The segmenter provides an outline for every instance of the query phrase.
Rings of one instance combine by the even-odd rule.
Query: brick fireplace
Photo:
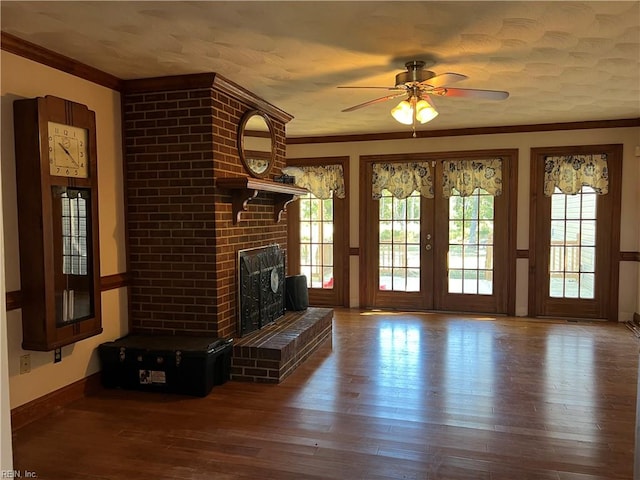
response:
[[[274,222],[274,198],[265,192],[253,200],[237,225],[233,224],[232,202],[229,192],[215,189],[215,178],[246,176],[237,148],[237,129],[243,114],[250,109],[258,109],[270,116],[275,129],[276,157],[273,173],[277,174],[285,164],[285,125],[292,117],[235,84],[214,73],[126,81],[123,96],[127,221],[129,262],[128,269],[132,274],[130,293],[130,326],[132,332],[163,333],[205,333],[223,338],[236,337],[237,317],[236,258],[237,251],[276,243],[287,250],[286,212],[279,223]]]

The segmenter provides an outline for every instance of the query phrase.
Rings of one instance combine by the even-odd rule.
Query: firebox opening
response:
[[[285,252],[276,244],[261,247],[239,250],[237,260],[238,284],[238,303],[239,307],[238,324],[238,335],[243,336],[275,321],[285,314]]]

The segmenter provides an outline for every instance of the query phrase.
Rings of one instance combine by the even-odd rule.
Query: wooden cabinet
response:
[[[14,120],[21,285],[22,301],[23,349],[49,351],[101,333],[100,271],[98,217],[98,191],[95,113],[83,105],[52,96],[14,101]]]

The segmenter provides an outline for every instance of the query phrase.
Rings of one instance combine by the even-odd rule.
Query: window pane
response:
[[[413,291],[415,292],[420,291],[420,268],[407,268],[407,291]]]
[[[379,244],[379,267],[392,267],[392,244]]]
[[[393,221],[393,239],[394,243],[401,243],[406,241],[406,222],[402,221]]]
[[[463,293],[462,288],[462,270],[458,269],[450,269],[448,277],[449,277],[448,288],[449,293]]]
[[[463,221],[449,221],[449,244],[463,244]]]
[[[322,241],[323,243],[332,245],[333,243],[333,226],[331,223],[323,222],[322,233]]]
[[[463,269],[478,269],[478,261],[477,248],[474,244],[474,246],[465,246],[463,252],[464,257],[463,258]]]
[[[579,284],[578,279],[578,274],[574,273],[566,273],[564,280],[564,296],[567,298],[578,298],[578,288]]]
[[[407,235],[407,243],[413,243],[420,244],[420,221],[409,221],[406,223]]]
[[[323,244],[322,247],[322,265],[325,266],[333,266],[333,245],[331,244]]]
[[[579,219],[581,214],[581,195],[566,195],[566,219]]]
[[[311,224],[308,222],[302,222],[301,220],[300,225],[300,240],[301,242],[305,242],[307,243],[311,241]]]
[[[553,298],[562,298],[564,295],[564,273],[557,273],[551,272],[550,277],[550,285],[549,296]]]
[[[550,252],[550,260],[549,267],[551,272],[560,272],[564,271],[565,266],[564,259],[564,246],[552,246]]]
[[[323,221],[332,222],[333,220],[333,200],[331,199],[327,199],[322,201],[322,207],[323,211],[322,216]]]
[[[391,220],[392,216],[392,197],[388,196],[383,196],[379,201],[379,219],[384,220]]]
[[[565,272],[580,272],[580,247],[565,247]]]
[[[463,293],[470,294],[478,294],[477,277],[477,271],[473,270],[464,270],[463,275]]]
[[[595,272],[595,247],[582,247],[581,251],[580,260],[580,272]]]
[[[484,268],[488,270],[493,270],[493,254],[494,246],[487,246],[485,247],[481,247],[479,251],[479,267]]]
[[[581,244],[584,246],[595,246],[596,240],[596,220],[582,220]]]
[[[459,196],[451,196],[449,203],[449,220],[461,220],[463,217],[463,198]]]
[[[493,292],[493,272],[490,270],[480,270],[479,273],[480,275],[478,283],[478,293],[480,294],[491,295]]]
[[[334,280],[333,275],[333,268],[331,267],[324,267],[323,270],[323,283],[322,287],[326,289],[332,289]]]
[[[420,268],[420,245],[407,245],[407,261],[406,265],[409,267],[416,268]]]
[[[407,203],[407,220],[420,220],[420,196],[412,195],[406,199]]]
[[[595,299],[595,274],[591,273],[582,273],[580,276],[580,298],[589,299]]]
[[[379,268],[379,290],[393,290],[392,286],[391,269],[389,268]]]
[[[578,244],[580,240],[580,227],[582,222],[574,220],[567,220],[565,223],[565,241],[567,245],[574,244]]]
[[[448,268],[452,269],[462,268],[463,247],[459,245],[450,245],[449,249],[448,258]]]
[[[490,220],[493,220],[494,216],[494,197],[490,195],[481,195],[480,197],[479,214],[479,218]]]
[[[394,268],[393,271],[393,290],[400,291],[406,291],[406,270],[401,268],[400,269]]]
[[[551,220],[551,243],[554,244],[559,243],[564,244],[565,234],[565,224],[564,220]]]
[[[379,243],[387,243],[392,241],[392,222],[388,221],[380,221],[379,224]]]
[[[596,219],[596,193],[590,193],[588,194],[584,193],[587,187],[583,187],[582,192],[582,219]]]

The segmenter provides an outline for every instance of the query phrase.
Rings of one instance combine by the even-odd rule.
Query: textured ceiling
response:
[[[341,109],[385,95],[385,90],[337,90],[338,85],[392,86],[407,59],[431,61],[434,73],[456,72],[470,77],[455,87],[506,90],[511,93],[507,101],[494,101],[454,98],[434,98],[441,115],[420,130],[615,119],[640,117],[640,1],[468,2],[241,2],[74,2],[1,1],[1,30],[124,79],[207,72],[217,72],[295,117],[286,127],[289,137],[405,131],[410,127],[396,123],[388,112],[399,100],[378,104],[349,113],[341,113]]]

